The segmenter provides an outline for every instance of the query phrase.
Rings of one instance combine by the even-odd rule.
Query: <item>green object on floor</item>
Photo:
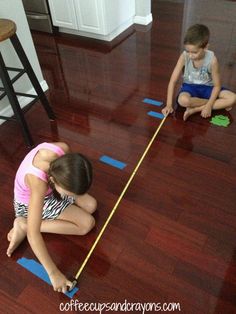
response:
[[[213,117],[212,118],[210,122],[211,123],[218,126],[226,127],[230,124],[230,120],[227,116],[221,115],[217,115]]]

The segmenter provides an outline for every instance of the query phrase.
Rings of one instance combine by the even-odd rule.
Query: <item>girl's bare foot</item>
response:
[[[8,241],[10,242],[12,237],[13,229],[15,228],[12,228],[9,232],[7,236]]]
[[[8,257],[10,257],[14,251],[24,239],[26,236],[26,219],[22,217],[17,217],[14,221],[14,225],[13,227],[8,234],[8,239],[10,242],[6,253]]]

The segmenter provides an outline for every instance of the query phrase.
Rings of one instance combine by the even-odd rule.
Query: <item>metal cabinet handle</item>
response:
[[[44,15],[30,14],[26,14],[27,18],[35,20],[47,20],[48,19],[48,15]]]

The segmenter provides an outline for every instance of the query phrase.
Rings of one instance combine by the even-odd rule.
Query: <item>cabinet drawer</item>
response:
[[[26,14],[30,29],[40,31],[51,33],[53,32],[51,20],[49,15],[45,14],[28,13]]]

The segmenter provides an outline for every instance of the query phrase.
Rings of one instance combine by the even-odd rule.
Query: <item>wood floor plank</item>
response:
[[[16,301],[15,297],[11,297],[7,294],[2,293],[2,291],[0,291],[0,311],[1,313],[10,314],[24,313],[25,314],[30,314],[34,313],[30,310],[30,307],[26,307],[28,306],[20,302]]]

